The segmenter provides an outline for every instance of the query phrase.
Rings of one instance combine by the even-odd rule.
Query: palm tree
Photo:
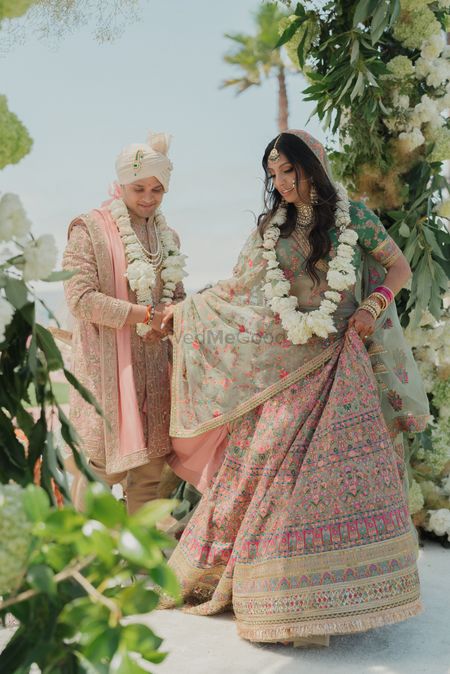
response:
[[[226,34],[225,37],[235,42],[235,49],[224,56],[225,62],[241,67],[242,76],[226,80],[222,83],[222,87],[234,86],[238,95],[250,87],[256,85],[261,85],[263,78],[276,76],[278,80],[278,125],[280,133],[288,128],[288,101],[286,85],[286,68],[279,49],[273,48],[279,39],[279,23],[286,14],[274,3],[264,3],[254,15],[256,27],[256,32],[253,36],[241,33]]]

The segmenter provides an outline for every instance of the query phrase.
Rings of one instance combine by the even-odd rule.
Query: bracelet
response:
[[[365,311],[371,315],[374,319],[375,320],[377,320],[378,316],[377,310],[376,310],[371,306],[364,304],[363,304],[358,307],[358,311],[361,310]]]
[[[378,318],[382,311],[380,305],[377,300],[373,299],[372,300],[370,296],[365,299],[363,303],[359,307],[359,309],[363,309],[369,312],[375,320]]]
[[[385,286],[377,286],[379,287],[375,288],[375,293],[379,293],[385,296],[388,302],[388,304],[392,303],[394,300],[394,294],[392,290],[389,287]]]
[[[381,312],[385,311],[389,305],[389,303],[385,295],[381,293],[375,291],[368,297],[376,300],[380,306],[381,310]]]
[[[144,321],[143,322],[144,325],[148,325],[153,319],[155,311],[155,309],[153,305],[148,305],[146,309],[146,317]]]

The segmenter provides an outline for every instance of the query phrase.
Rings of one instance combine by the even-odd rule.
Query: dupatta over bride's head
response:
[[[314,336],[304,344],[292,344],[287,338],[278,316],[271,311],[263,290],[267,266],[261,234],[254,229],[243,247],[231,278],[219,282],[210,289],[190,297],[175,307],[174,322],[171,427],[172,437],[192,437],[231,422],[304,377],[312,375],[345,346],[346,323],[363,297],[373,290],[372,281],[380,282],[386,271],[369,255],[362,255],[362,262],[352,294],[352,301],[340,303],[336,332],[325,338]],[[379,320],[373,342],[377,344],[376,355],[382,392],[390,391],[390,377],[395,377],[390,348],[401,345],[406,373],[398,383],[403,406],[395,408],[383,401],[383,411],[394,435],[399,430],[420,430],[424,427],[428,412],[426,399],[411,352],[404,339],[394,306],[390,306]],[[322,144],[305,131],[289,129],[286,133],[299,137],[318,159],[329,179],[334,183],[327,155]],[[296,292],[299,308],[303,311],[314,309],[300,287]],[[295,252],[299,267],[305,264],[308,252],[300,248]],[[383,329],[382,325],[388,318],[391,326],[389,331]],[[287,245],[296,245],[292,236],[284,240]],[[298,270],[284,269],[286,276]],[[392,345],[386,349],[387,337]],[[353,331],[351,339],[359,339]]]

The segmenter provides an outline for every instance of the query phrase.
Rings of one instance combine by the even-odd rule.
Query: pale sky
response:
[[[1,60],[0,92],[7,95],[10,107],[26,125],[35,142],[31,153],[15,166],[8,167],[0,173],[0,191],[18,193],[34,226],[34,234],[53,233],[62,252],[68,224],[74,216],[99,205],[107,196],[108,186],[114,178],[114,160],[123,145],[145,140],[148,129],[173,133],[171,156],[174,166],[170,190],[162,204],[168,223],[180,233],[183,250],[188,256],[189,290],[229,276],[242,243],[254,225],[254,216],[262,209],[262,176],[261,159],[265,146],[277,133],[277,103],[276,80],[271,80],[236,97],[232,89],[219,89],[222,80],[239,73],[221,59],[230,46],[224,32],[252,32],[252,12],[259,6],[257,0],[171,0],[142,0],[141,21],[127,27],[123,36],[111,44],[96,44],[90,25],[54,44],[30,36],[24,44],[19,44]],[[291,127],[304,128],[313,106],[302,101],[303,78],[291,75],[288,82]],[[306,128],[322,141],[324,134],[315,118]]]

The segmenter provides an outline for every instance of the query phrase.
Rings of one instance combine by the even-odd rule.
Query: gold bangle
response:
[[[381,293],[374,291],[369,297],[368,299],[372,298],[376,300],[379,304],[381,308],[381,312],[385,311],[389,305],[389,303],[386,297]]]
[[[367,310],[371,314],[375,320],[377,320],[381,312],[380,304],[374,299],[366,298],[359,308]]]
[[[365,311],[371,315],[374,319],[375,320],[377,320],[378,316],[378,315],[375,309],[374,310],[371,306],[362,304],[358,308],[358,310],[362,310]]]

